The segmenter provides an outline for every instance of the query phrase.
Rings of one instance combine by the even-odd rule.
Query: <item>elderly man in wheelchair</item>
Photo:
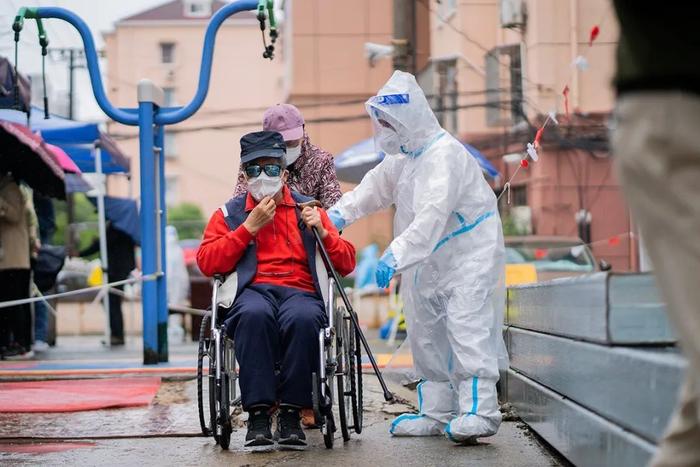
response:
[[[250,191],[230,200],[213,214],[206,228],[197,258],[201,271],[208,276],[219,274],[235,278],[232,285],[228,279],[223,287],[233,287],[236,295],[231,307],[225,310],[223,320],[227,335],[233,339],[236,359],[240,367],[241,406],[249,415],[245,447],[274,446],[274,438],[282,447],[303,448],[306,444],[306,438],[300,424],[300,409],[312,406],[312,373],[319,371],[319,331],[327,322],[319,276],[327,273],[316,259],[316,239],[311,229],[316,228],[333,265],[342,276],[348,274],[355,268],[355,248],[342,238],[322,208],[299,206],[312,200],[290,190],[285,184],[288,176],[285,161],[286,146],[281,133],[261,130],[241,137],[241,159]],[[271,416],[277,406],[278,410],[275,438],[271,433]]]

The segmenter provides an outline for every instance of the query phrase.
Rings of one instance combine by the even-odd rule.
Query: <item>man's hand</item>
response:
[[[303,222],[310,228],[316,227],[322,240],[325,239],[328,234],[327,230],[323,226],[320,213],[316,207],[305,206],[301,214]]]
[[[256,235],[260,229],[273,220],[276,208],[276,202],[269,196],[265,196],[250,213],[243,225],[252,235]]]

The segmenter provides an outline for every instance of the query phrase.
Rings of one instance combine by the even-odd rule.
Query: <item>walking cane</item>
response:
[[[347,310],[354,327],[368,356],[374,372],[378,379],[383,391],[385,400],[390,401],[394,399],[394,396],[388,388],[386,384],[367,341],[359,325],[358,319],[349,299],[346,294],[344,288],[341,286],[340,277],[333,266],[329,256],[316,227],[312,227],[312,231],[316,240],[324,265],[334,280],[336,288]],[[306,207],[321,207],[320,203],[316,200],[296,205],[300,210]]]

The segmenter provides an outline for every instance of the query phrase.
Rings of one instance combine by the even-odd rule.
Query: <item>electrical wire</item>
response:
[[[236,123],[227,123],[197,126],[198,127],[173,128],[168,131],[171,133],[189,133],[209,130],[212,131],[227,130],[241,128],[260,127],[260,121],[255,121]],[[444,107],[437,110],[444,112],[464,109],[490,107],[509,109],[513,102],[508,101],[500,101],[472,104],[467,104],[449,107]],[[335,117],[324,117],[312,119],[306,119],[306,124],[337,123],[355,121],[369,118],[366,113],[356,115]],[[112,137],[118,140],[134,139],[138,137],[138,134],[115,133],[110,133]]]

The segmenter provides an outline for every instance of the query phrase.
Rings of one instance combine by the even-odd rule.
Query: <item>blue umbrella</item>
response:
[[[352,183],[359,183],[367,172],[382,161],[386,155],[382,152],[376,152],[373,138],[372,137],[355,144],[337,155],[335,159],[335,166],[338,177],[340,180]],[[496,168],[491,164],[485,156],[471,145],[465,144],[464,145],[468,152],[476,159],[484,173],[489,177],[494,179],[500,175]]]
[[[375,152],[374,138],[370,138],[355,144],[339,154],[334,161],[338,178],[344,181],[354,183],[359,183],[366,173],[383,160],[385,156],[385,152]]]
[[[141,236],[140,234],[139,213],[136,201],[131,199],[106,196],[104,197],[105,207],[105,216],[107,220],[111,221],[113,227],[129,235],[137,245],[140,245]],[[96,198],[90,198],[91,202],[96,205],[97,201]]]
[[[481,152],[472,146],[466,143],[462,143],[467,150],[478,162],[483,172],[491,178],[495,179],[500,176],[499,172]]]

